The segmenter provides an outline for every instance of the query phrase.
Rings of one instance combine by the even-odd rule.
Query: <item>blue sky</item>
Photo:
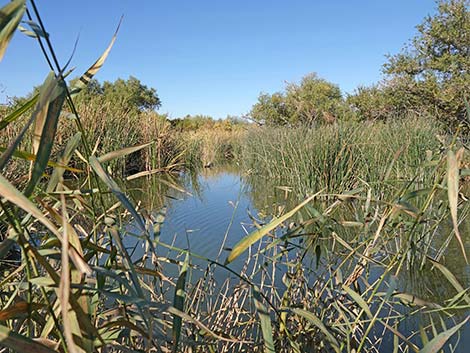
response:
[[[124,19],[117,41],[105,65],[96,77],[101,81],[135,76],[148,86],[155,87],[163,103],[160,112],[168,112],[172,118],[190,114],[205,114],[220,118],[247,113],[256,101],[260,92],[272,93],[283,89],[285,82],[297,81],[311,72],[339,85],[343,92],[351,92],[359,85],[368,85],[381,79],[381,68],[387,53],[397,53],[416,33],[415,26],[435,10],[434,0],[397,0],[393,1],[365,0],[336,1],[278,0],[143,0],[139,1],[123,0],[80,1],[62,0],[35,0],[61,62],[66,63],[76,38],[80,35],[78,47],[72,62],[79,76],[106,48],[122,13]],[[35,85],[40,84],[47,74],[48,69],[35,41],[19,33],[14,37],[0,66],[0,102],[5,102],[6,96],[24,95]],[[8,1],[0,0],[2,6]]]

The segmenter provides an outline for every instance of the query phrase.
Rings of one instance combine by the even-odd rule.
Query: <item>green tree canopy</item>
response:
[[[252,107],[250,114],[251,118],[258,123],[272,125],[286,125],[292,122],[293,112],[291,108],[287,104],[285,94],[278,92],[271,95],[266,93],[261,93],[258,98],[258,102]]]
[[[120,78],[113,82],[106,81],[102,84],[95,79],[92,79],[85,89],[77,96],[77,100],[85,102],[98,101],[112,105],[114,109],[135,113],[147,111],[151,111],[157,109],[162,105],[155,89],[142,84],[140,80],[131,75],[127,80]],[[73,79],[71,83],[73,84]]]
[[[333,119],[344,110],[344,104],[340,90],[338,86],[318,77],[316,74],[312,73],[304,77],[300,83],[291,83],[286,86],[285,92],[277,92],[271,95],[263,93],[258,97],[258,101],[252,108],[250,115],[253,120],[260,123],[271,125],[310,125],[313,123]]]
[[[194,131],[199,129],[202,127],[207,127],[209,128],[213,126],[215,122],[211,116],[203,115],[199,114],[192,116],[188,114],[185,117],[181,118],[172,119],[171,122],[172,126],[179,130],[186,131]]]
[[[408,101],[413,104],[418,103],[422,110],[447,120],[450,123],[464,120],[466,113],[464,98],[468,98],[470,94],[470,0],[438,0],[437,5],[437,13],[426,17],[422,23],[417,26],[418,33],[404,49],[399,54],[388,57],[388,61],[384,66],[384,72],[389,78],[388,86],[393,88],[393,84],[400,88],[399,94],[409,95]]]
[[[293,121],[309,125],[313,122],[323,120],[326,114],[336,116],[339,112],[339,108],[343,102],[340,88],[336,85],[323,79],[318,77],[314,72],[302,78],[300,84],[292,83],[287,85],[286,92],[286,100],[288,105],[294,112]]]
[[[435,76],[439,81],[445,81],[468,75],[470,66],[470,0],[452,0],[448,1],[440,0],[437,3],[437,14],[427,16],[421,24],[417,26],[418,33],[411,41],[410,45],[403,49],[402,53],[388,57],[389,62],[384,65],[384,72],[391,75],[407,75],[426,80],[427,75]]]
[[[155,89],[142,84],[137,78],[131,76],[126,80],[120,78],[113,82],[104,81],[103,86],[103,93],[107,100],[124,108],[129,110],[136,109],[140,111],[149,111],[161,107],[161,102]]]
[[[434,85],[434,89],[438,89],[435,82],[429,81],[424,85],[408,77],[401,77],[387,80],[368,87],[362,86],[357,88],[352,95],[349,95],[346,100],[349,107],[353,107],[353,112],[358,119],[363,120],[384,120],[403,117],[407,115],[414,115],[431,114],[429,107],[425,107],[425,103],[433,99],[429,95],[429,91],[425,89]]]

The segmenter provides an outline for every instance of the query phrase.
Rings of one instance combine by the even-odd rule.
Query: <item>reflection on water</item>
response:
[[[206,172],[197,176],[197,189],[191,189],[195,196],[171,201],[167,213],[167,218],[162,229],[161,240],[166,243],[174,243],[177,247],[188,248],[193,252],[212,259],[218,258],[221,247],[230,248],[251,230],[250,221],[246,213],[252,206],[249,198],[245,192],[245,187],[240,176],[233,172],[218,173]],[[224,238],[227,238],[224,245]]]
[[[158,212],[164,207],[166,216],[160,234],[160,242],[182,249],[188,249],[193,253],[214,260],[224,261],[230,249],[241,239],[255,229],[249,214],[256,214],[247,186],[236,167],[225,166],[221,169],[207,168],[196,174],[183,174],[176,176],[159,176],[155,178],[138,180],[128,185],[128,190],[134,200],[138,200],[145,209]],[[136,242],[128,241],[128,247],[134,247]],[[140,251],[136,250],[135,256],[139,256]]]
[[[163,243],[170,244],[178,248],[189,249],[194,253],[210,259],[217,259],[223,263],[229,250],[241,239],[255,229],[252,221],[273,214],[278,214],[282,207],[289,209],[298,203],[301,197],[291,194],[289,187],[270,185],[269,181],[254,176],[244,177],[234,164],[220,168],[207,168],[197,174],[161,175],[152,178],[136,180],[128,185],[128,190],[132,197],[145,209],[157,212],[165,208],[166,217],[161,230],[160,239]],[[418,262],[410,262],[400,274],[397,281],[398,290],[434,303],[445,304],[442,300],[454,297],[457,291],[439,272]],[[449,241],[449,246],[443,255],[442,262],[458,279],[464,288],[470,287],[470,271],[452,232],[452,223],[440,227],[438,237],[433,237],[433,242],[428,244],[436,254],[442,245]],[[312,256],[305,262],[315,267],[318,263],[315,254],[319,254],[316,250],[327,249],[330,244],[321,244],[322,232],[331,232],[332,228],[321,229],[322,228],[306,228],[307,240],[314,237]],[[339,222],[350,220],[355,217],[362,221],[366,216],[353,211],[349,214],[347,208],[342,214],[334,215]],[[462,223],[460,231],[470,254],[470,222]],[[470,329],[467,325],[457,351],[464,352],[466,343],[470,343]],[[407,326],[414,327],[425,322],[417,322],[415,318],[413,322],[403,321],[401,328],[406,330]],[[371,268],[370,279],[379,278],[380,272]],[[348,239],[347,227],[343,230],[336,230],[344,239]],[[311,216],[307,207],[299,216],[307,217]],[[232,268],[238,270],[242,262],[232,264]],[[469,313],[463,312],[457,316],[462,317]],[[228,276],[225,271],[221,276]],[[129,243],[129,247],[137,245]]]
[[[216,168],[205,168],[199,173],[188,174],[160,175],[150,178],[137,179],[128,184],[128,190],[134,200],[145,209],[158,211],[166,207],[166,218],[161,231],[161,240],[166,243],[171,243],[180,248],[189,248],[193,252],[212,259],[218,257],[221,247],[225,248],[223,254],[253,229],[253,221],[250,216],[261,217],[279,213],[280,206],[290,209],[297,205],[301,197],[292,194],[287,186],[275,186],[263,179],[252,175],[248,178],[244,177],[236,165],[231,164]],[[449,241],[449,245],[443,255],[443,263],[459,280],[464,288],[470,287],[470,267],[466,265],[457,242],[452,232],[452,224],[449,220],[440,230],[441,236],[434,239],[433,247],[436,252]],[[439,300],[435,297],[430,297],[430,293],[440,293],[434,289],[442,284],[438,274],[430,274],[428,268],[420,268],[418,263],[412,270],[404,272],[403,280],[404,290],[411,291],[429,300]],[[470,253],[470,222],[464,222],[459,228]],[[338,220],[343,221],[351,218],[350,214],[337,215]],[[304,218],[309,215],[304,213]]]

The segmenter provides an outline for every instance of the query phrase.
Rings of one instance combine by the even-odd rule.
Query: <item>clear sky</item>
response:
[[[351,92],[359,85],[368,85],[381,79],[381,68],[387,53],[397,53],[416,32],[415,26],[435,10],[434,0],[337,0],[333,1],[283,0],[94,0],[35,0],[61,62],[66,63],[78,35],[78,47],[72,62],[77,76],[87,69],[107,46],[121,15],[124,19],[116,44],[105,65],[96,77],[101,81],[135,76],[148,86],[155,87],[163,103],[159,111],[176,118],[188,114],[204,114],[219,118],[247,113],[256,101],[260,92],[272,93],[283,89],[285,82],[299,81],[306,73],[316,72],[319,76],[339,85],[343,92]],[[0,66],[0,102],[5,102],[6,96],[23,95],[42,82],[49,71],[34,39],[16,33]],[[4,5],[9,0],[0,0],[0,6]]]

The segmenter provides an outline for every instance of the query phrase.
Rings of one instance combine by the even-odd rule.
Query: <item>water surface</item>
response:
[[[223,263],[232,247],[255,228],[252,221],[262,221],[263,217],[273,213],[287,201],[289,208],[302,198],[293,196],[286,187],[274,187],[265,181],[249,182],[235,166],[229,166],[224,168],[206,169],[198,174],[177,176],[162,183],[162,175],[155,179],[144,179],[128,186],[133,197],[142,202],[144,207],[156,213],[164,212],[165,219],[161,229],[160,241],[178,248],[187,249],[194,253]],[[422,297],[428,295],[427,300],[452,297],[456,292],[454,288],[434,272],[425,269],[418,271],[407,270],[398,280],[400,290],[418,295]],[[445,257],[445,264],[457,277],[464,288],[470,287],[469,267],[465,263],[456,242],[451,241]],[[465,346],[470,343],[470,324],[463,331],[457,352],[466,352]],[[400,329],[407,331],[415,330],[420,323],[418,318],[404,323]],[[470,240],[469,222],[462,225],[461,232],[465,239]],[[179,252],[165,248],[158,249],[170,257],[179,256]],[[233,270],[240,271],[243,265],[243,258],[230,265]],[[216,276],[220,282],[231,274],[226,271],[219,271]],[[392,341],[388,340],[383,344],[383,349],[392,351]],[[192,263],[204,267],[207,263],[203,260],[195,258]],[[311,266],[316,263],[314,252],[306,262]],[[188,192],[182,192],[168,185],[179,185]],[[177,276],[177,268],[175,267],[169,271]],[[463,319],[468,312],[461,312],[458,316]],[[139,255],[138,245],[135,256]],[[379,276],[372,271],[372,276]]]

